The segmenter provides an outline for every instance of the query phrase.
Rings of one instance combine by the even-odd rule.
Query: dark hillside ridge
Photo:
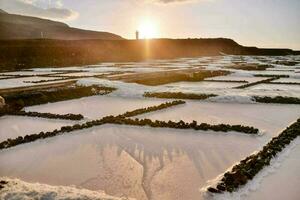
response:
[[[124,39],[116,34],[105,32],[101,32],[84,30],[70,27],[65,23],[48,20],[35,17],[26,16],[11,14],[9,14],[2,10],[0,10],[0,40],[26,39],[39,39],[44,38],[49,39],[72,40],[95,39],[106,39],[104,40]]]
[[[280,49],[266,48],[248,47],[243,47],[241,54],[252,55],[271,55],[276,56],[276,55],[280,56],[283,55],[300,55],[300,52],[298,51],[294,51],[290,49]]]
[[[102,62],[115,62],[140,61],[148,59],[173,59],[182,57],[216,56],[225,54],[234,55],[295,55],[300,53],[289,49],[261,49],[254,47],[245,47],[238,44],[231,39],[217,38],[215,39],[164,39],[142,40],[76,40],[72,41],[64,40],[47,40],[43,39],[35,40],[0,40],[0,70],[17,70],[35,67],[60,66],[68,66],[94,64]]]
[[[0,9],[0,13],[8,13],[4,11],[5,10]]]

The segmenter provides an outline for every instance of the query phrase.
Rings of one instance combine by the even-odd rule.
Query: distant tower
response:
[[[44,34],[41,30],[41,39],[45,38],[44,37]]]
[[[136,40],[139,40],[139,31],[136,31],[135,35],[136,33]]]

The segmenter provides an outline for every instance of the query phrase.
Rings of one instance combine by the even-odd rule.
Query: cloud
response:
[[[156,2],[165,3],[170,3],[181,2],[185,2],[190,1],[192,0],[156,0]]]
[[[145,0],[149,2],[150,2],[165,4],[177,3],[181,3],[196,2],[205,2],[203,1],[208,2],[213,1],[215,0]]]
[[[63,4],[61,0],[46,0],[48,1],[42,0],[0,0],[0,8],[10,13],[40,17],[45,18],[65,21],[74,19],[78,17],[78,13],[77,13],[72,10],[65,8],[63,8]]]

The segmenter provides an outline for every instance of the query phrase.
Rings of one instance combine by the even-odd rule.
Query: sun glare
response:
[[[140,34],[140,37],[144,39],[149,39],[154,38],[158,36],[158,32],[157,25],[153,20],[148,19],[143,21],[142,21],[139,26],[138,30]]]

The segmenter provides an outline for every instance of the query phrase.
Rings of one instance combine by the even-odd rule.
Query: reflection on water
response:
[[[0,155],[0,176],[18,177],[26,181],[60,185],[74,185],[93,190],[103,190],[109,194],[117,196],[127,196],[139,199],[201,199],[199,189],[205,185],[206,181],[214,178],[236,162],[252,152],[262,145],[257,137],[231,133],[220,133],[184,130],[143,128],[127,126],[105,125],[75,132],[71,135],[64,135],[23,145],[4,151]]]

